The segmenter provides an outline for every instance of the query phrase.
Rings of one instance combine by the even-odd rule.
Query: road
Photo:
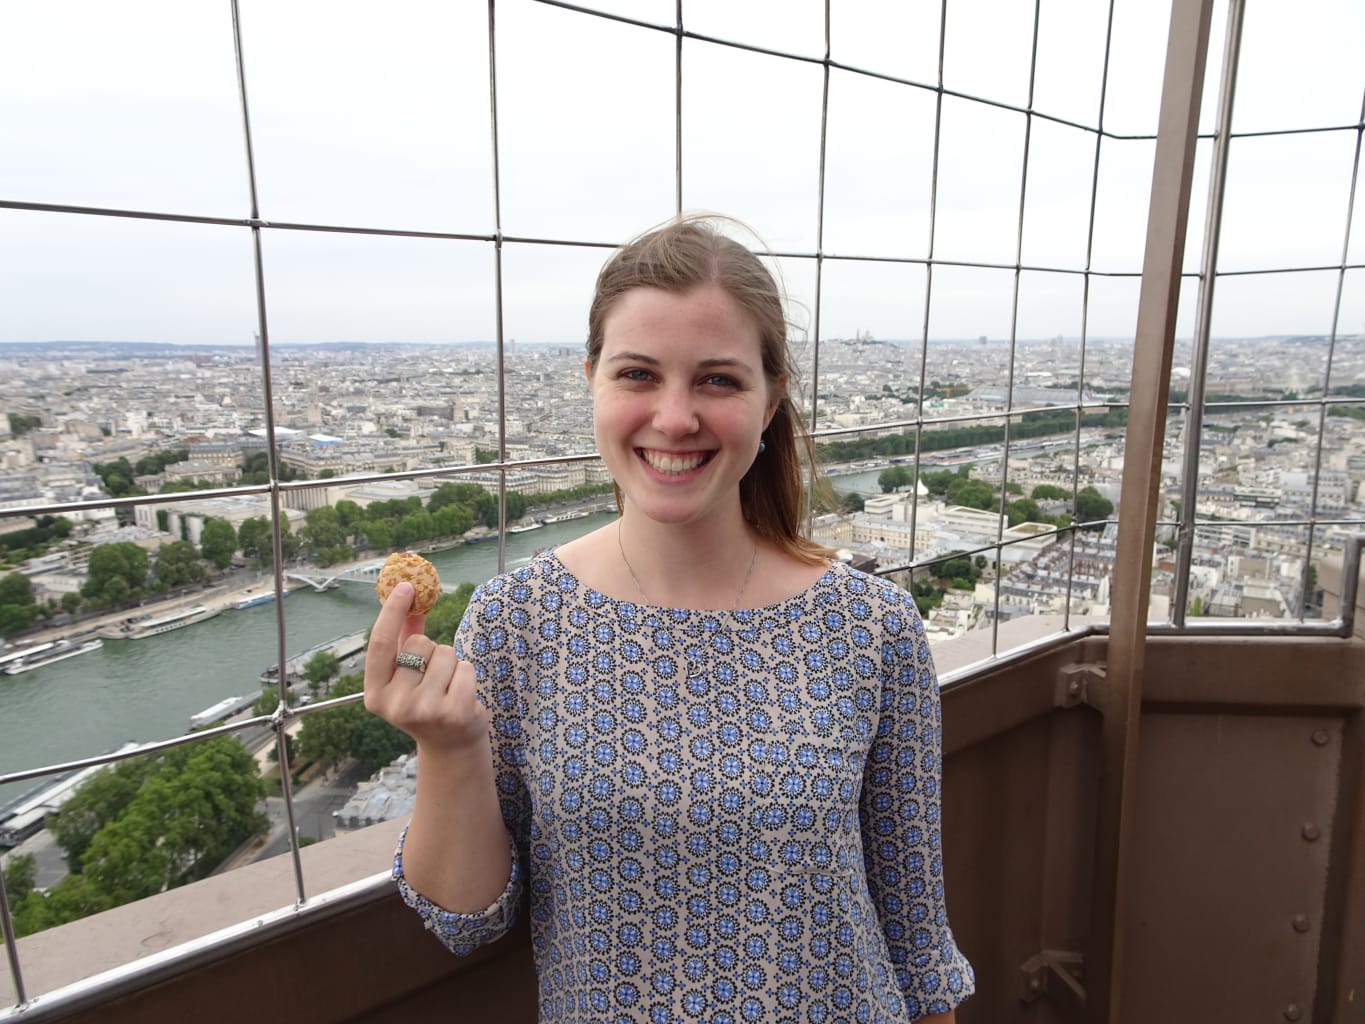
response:
[[[324,840],[335,835],[333,812],[340,809],[352,795],[358,783],[366,777],[353,759],[333,776],[300,788],[293,793],[296,826],[301,839]],[[270,796],[266,801],[270,827],[266,842],[250,859],[261,860],[286,852],[288,848],[288,828],[283,798]]]

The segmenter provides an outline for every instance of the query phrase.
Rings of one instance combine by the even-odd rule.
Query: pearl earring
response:
[[[761,439],[758,445],[758,454],[763,454],[766,449],[766,443]]]

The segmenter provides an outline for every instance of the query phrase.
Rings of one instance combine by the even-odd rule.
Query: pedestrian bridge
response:
[[[342,567],[317,568],[285,570],[284,575],[287,579],[306,584],[318,591],[333,589],[343,582],[365,583],[373,586],[386,559],[381,558],[346,565]]]

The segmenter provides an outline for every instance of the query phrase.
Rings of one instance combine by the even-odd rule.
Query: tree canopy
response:
[[[155,754],[119,762],[88,780],[48,822],[72,872],[46,894],[30,889],[13,902],[15,929],[22,936],[204,877],[267,822],[256,807],[266,793],[253,756],[233,737],[220,736]]]

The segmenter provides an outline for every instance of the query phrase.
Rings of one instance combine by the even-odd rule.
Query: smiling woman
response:
[[[464,954],[504,934],[529,888],[542,1021],[764,1018],[778,1013],[806,1019],[874,1019],[896,1024],[951,1013],[974,989],[974,976],[947,923],[939,834],[941,749],[937,677],[915,603],[902,588],[848,568],[798,532],[802,433],[790,396],[785,324],[778,288],[758,258],[703,219],[680,218],[623,247],[603,268],[591,310],[587,360],[598,447],[617,484],[621,518],[476,590],[452,647],[421,637],[410,589],[394,590],[373,629],[367,666],[366,705],[417,738],[420,766],[415,811],[393,867],[403,896],[451,951]]]

